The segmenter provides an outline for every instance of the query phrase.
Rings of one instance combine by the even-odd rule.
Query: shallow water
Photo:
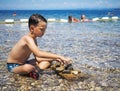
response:
[[[48,51],[70,57],[73,59],[73,65],[75,69],[78,69],[86,73],[98,76],[97,78],[96,76],[96,81],[98,81],[101,86],[107,85],[115,87],[119,87],[120,75],[120,27],[120,21],[116,21],[118,22],[99,22],[79,23],[71,23],[73,24],[65,23],[48,23],[48,26],[45,34],[42,38],[38,38],[38,44],[40,48],[46,51]],[[0,60],[6,60],[8,54],[13,45],[18,41],[21,36],[25,34],[29,31],[26,23],[22,24],[0,24]],[[110,84],[111,82],[116,84]]]
[[[120,64],[119,66],[120,60],[120,40],[120,23],[119,21],[117,22],[104,22],[80,23],[75,23],[71,24],[65,23],[49,23],[47,28],[46,33],[42,38],[38,38],[38,43],[41,49],[42,49],[56,53],[68,56],[72,58],[73,58],[73,62],[75,63],[75,62],[80,65],[85,64],[94,66],[99,68],[103,67],[106,68],[104,67],[112,68],[110,67],[116,68],[120,68]],[[9,50],[14,44],[14,43],[18,41],[21,36],[25,34],[29,31],[26,23],[22,24],[0,24],[0,39],[1,37],[0,45],[1,49],[0,51],[2,56],[4,54],[2,49],[6,49],[5,52],[7,54]]]

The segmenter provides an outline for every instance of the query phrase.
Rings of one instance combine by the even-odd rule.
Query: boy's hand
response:
[[[59,59],[56,59],[56,61],[61,62],[59,63],[64,64],[63,60]]]
[[[61,57],[60,59],[63,63],[64,64],[72,64],[72,60],[69,58]]]
[[[64,61],[64,63],[68,64],[72,64],[72,60],[70,58],[66,58]]]

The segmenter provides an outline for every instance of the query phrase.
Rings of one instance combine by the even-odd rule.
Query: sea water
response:
[[[91,65],[97,67],[107,67],[120,68],[120,41],[120,21],[112,21],[100,22],[96,21],[98,22],[87,22],[71,23],[49,22],[47,28],[45,35],[41,38],[38,38],[38,43],[41,49],[48,51],[49,51],[63,55],[73,58],[74,62],[77,66],[78,68],[83,65],[88,64],[86,65]],[[47,18],[63,19],[67,19],[68,15],[71,15],[79,19],[81,14],[86,14],[87,18],[91,19],[95,17],[100,17],[109,16],[107,17],[116,16],[120,17],[120,10],[116,9],[108,9],[106,10],[10,10],[0,11],[0,20],[2,21],[6,19],[13,19],[17,20],[27,18],[29,18],[30,15],[34,13],[39,13],[43,15]],[[0,52],[0,59],[7,58],[7,55],[13,45],[19,40],[21,36],[25,34],[29,31],[27,23],[20,23],[16,24],[0,24]],[[12,12],[13,13],[16,12],[16,16],[12,16]]]
[[[93,80],[97,82],[103,86],[103,87],[108,85],[108,87],[112,87],[118,89],[119,87],[119,81],[120,73],[119,75],[120,69],[120,21],[118,20],[116,21],[106,21],[102,22],[98,21],[94,22],[81,22],[77,23],[59,22],[48,22],[47,28],[44,36],[40,38],[37,38],[38,45],[41,50],[50,51],[50,52],[66,56],[66,57],[70,57],[73,61],[73,65],[75,69],[81,70],[82,72],[87,73],[90,75],[94,74],[94,78],[90,78]],[[120,17],[120,10],[116,9],[111,9],[109,10],[50,10],[40,11],[24,10],[12,11],[14,10],[8,11],[0,11],[0,21],[4,21],[6,19],[14,19],[17,21],[20,19],[29,18],[30,15],[34,13],[39,13],[43,15],[48,19],[49,18],[62,19],[67,19],[68,15],[71,15],[77,18],[79,18],[81,14],[85,14],[89,20],[95,17],[102,17],[106,16],[109,17],[116,16]],[[11,24],[0,24],[0,61],[6,61],[6,60],[11,49],[15,44],[23,35],[28,33],[29,32],[28,25],[27,23],[15,23]],[[16,16],[12,16],[12,15],[15,11],[16,12]]]
[[[120,9],[100,9],[94,10],[96,9],[92,10],[86,10],[82,9],[84,10],[0,10],[0,21],[4,21],[6,19],[12,19],[16,20],[23,19],[28,19],[32,13],[33,14],[38,13],[43,15],[44,17],[48,19],[48,18],[63,19],[68,19],[69,14],[70,15],[79,19],[80,19],[81,15],[84,14],[85,14],[88,19],[91,19],[96,17],[100,18],[105,17],[109,17],[111,18],[112,16],[116,16],[120,17]],[[16,16],[13,16],[14,13],[16,13]]]

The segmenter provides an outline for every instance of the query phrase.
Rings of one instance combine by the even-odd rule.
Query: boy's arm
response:
[[[59,60],[63,61],[70,61],[70,59],[64,57],[59,55],[48,52],[40,50],[37,45],[36,45],[34,41],[31,37],[27,37],[26,39],[27,43],[28,46],[33,53],[36,57],[45,58],[47,58],[55,60],[61,59]]]

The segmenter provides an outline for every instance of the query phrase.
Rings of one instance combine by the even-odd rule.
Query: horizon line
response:
[[[107,9],[105,10],[111,9],[120,10],[120,8],[77,8],[75,9],[0,9],[1,10],[102,10]]]

